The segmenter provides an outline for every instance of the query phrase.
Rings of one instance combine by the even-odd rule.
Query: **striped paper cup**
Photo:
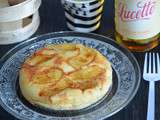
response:
[[[98,29],[100,25],[101,18],[103,10],[104,0],[61,0],[63,6],[65,11],[65,15],[67,23],[68,28],[74,31],[83,32],[92,32]]]
[[[73,9],[81,11],[89,11],[97,8],[102,6],[104,2],[104,0],[79,0],[77,3],[77,0],[61,0],[61,1],[63,5],[63,6]]]

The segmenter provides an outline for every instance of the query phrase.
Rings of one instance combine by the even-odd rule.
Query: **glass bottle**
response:
[[[135,51],[140,52],[149,50],[155,47],[159,44],[160,22],[160,0],[115,0],[115,27],[116,31],[115,35],[117,42],[125,46],[132,51]]]

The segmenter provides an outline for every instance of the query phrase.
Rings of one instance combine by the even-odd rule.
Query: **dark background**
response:
[[[42,0],[42,4],[40,8],[40,12],[41,22],[40,26],[38,30],[33,36],[36,36],[50,32],[63,31],[68,31],[68,30],[65,23],[64,13],[61,5],[60,0]],[[146,120],[147,107],[148,89],[148,82],[143,81],[143,78],[139,89],[139,90],[137,94],[130,104],[122,110],[113,116],[107,119],[108,120]],[[106,0],[105,5],[104,12],[100,29],[96,32],[96,33],[113,38],[114,38],[114,1],[112,0]],[[160,120],[160,84],[158,81],[156,84],[156,120]],[[0,106],[0,120],[18,120],[6,112]],[[16,45],[17,44],[11,44],[13,45],[0,46],[0,58],[10,49]],[[141,68],[143,67],[144,53],[133,53],[137,59]],[[151,51],[156,51],[156,52],[160,50],[160,47],[158,47]]]

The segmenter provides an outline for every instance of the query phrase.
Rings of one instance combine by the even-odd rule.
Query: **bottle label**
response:
[[[140,39],[138,40],[150,38],[156,36],[160,31],[160,0],[115,0],[115,17],[116,31],[124,37],[132,39]]]

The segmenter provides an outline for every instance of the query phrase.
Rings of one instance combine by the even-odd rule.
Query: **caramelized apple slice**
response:
[[[74,71],[74,68],[68,64],[66,63],[64,59],[57,56],[56,56],[53,58],[48,60],[43,62],[43,63],[36,65],[39,67],[48,67],[48,68],[52,67],[61,68],[59,69],[63,70],[64,73],[68,73]]]
[[[54,67],[53,64],[54,59],[53,61],[53,59],[49,59],[49,60],[44,61],[36,66],[40,67]]]
[[[70,74],[68,77],[74,82],[81,82],[85,81],[97,79],[95,78],[99,77],[100,74],[104,73],[104,69],[101,68],[97,66],[90,66],[84,69],[80,69],[80,70]]]
[[[55,54],[56,52],[54,50],[46,49],[48,48],[44,48],[40,50],[39,50],[34,54],[39,55],[43,55],[50,56]]]
[[[58,82],[57,83],[57,84],[50,85],[40,91],[39,96],[44,97],[50,97],[59,93],[68,87],[68,83],[66,81],[68,80],[63,80],[65,79],[62,80]]]
[[[51,49],[65,51],[72,51],[76,49],[76,45],[74,44],[60,44],[58,45],[49,45],[45,48]]]
[[[44,60],[45,60],[45,58],[41,56],[35,56],[33,55],[32,57],[27,60],[26,59],[26,63],[33,66]]]
[[[60,80],[61,79],[63,75],[63,71],[60,69],[54,68],[56,69],[51,69],[50,72],[49,70],[47,74],[49,78],[50,78],[54,81]]]
[[[75,70],[73,67],[68,64],[64,62],[62,64],[57,67],[61,68],[63,71],[63,72],[67,74]]]
[[[106,58],[101,54],[99,54],[96,50],[97,55],[96,53],[95,61],[93,62],[97,63],[106,64]]]
[[[36,73],[33,78],[33,80],[32,80],[34,84],[57,84],[55,83],[61,79],[63,75],[63,71],[59,70],[61,69],[51,68],[53,69],[43,71],[43,72]]]
[[[25,75],[26,80],[31,81],[33,76],[36,72],[38,69],[37,67],[29,65],[29,64],[24,63],[22,66],[20,71],[23,75],[23,78]]]
[[[95,79],[94,81],[90,80],[89,81],[81,82],[73,82],[70,84],[70,88],[79,89],[85,91],[83,90],[89,89],[95,87],[96,87],[97,83],[97,82]]]
[[[79,54],[79,50],[76,46],[75,44],[65,44],[61,45],[51,45],[46,47],[52,50],[54,50],[61,54],[66,58],[68,59],[68,58],[77,56]]]
[[[69,64],[75,68],[77,68],[77,69],[90,63],[94,60],[95,54],[95,52],[93,50],[89,49],[85,49],[80,51],[80,55],[77,56],[72,58],[69,60]]]
[[[78,49],[74,51],[67,51],[62,53],[66,59],[78,56],[79,54],[79,50]]]

